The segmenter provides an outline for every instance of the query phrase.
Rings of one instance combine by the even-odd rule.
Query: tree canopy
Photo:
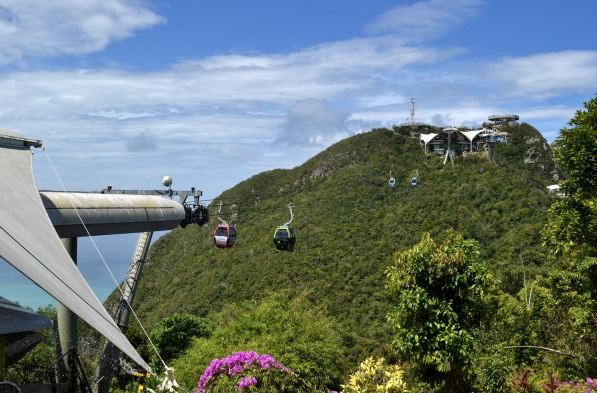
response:
[[[478,244],[473,240],[467,240],[451,229],[446,233],[442,242],[438,245],[426,232],[419,243],[410,249],[395,254],[395,264],[388,269],[388,288],[394,297],[393,310],[388,316],[388,320],[394,331],[393,344],[403,358],[427,366],[431,366],[448,375],[448,382],[451,387],[459,390],[464,388],[465,384],[463,369],[469,362],[473,350],[474,330],[479,324],[482,313],[484,295],[490,285],[490,277],[480,262]]]

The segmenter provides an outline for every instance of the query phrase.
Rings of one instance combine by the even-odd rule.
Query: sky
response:
[[[367,0],[238,0],[216,1],[176,0],[66,0],[47,2],[28,0],[0,0],[0,126],[43,141],[49,156],[69,190],[98,190],[110,184],[116,188],[158,189],[163,175],[173,176],[175,189],[186,190],[195,185],[208,200],[246,178],[265,170],[294,167],[339,140],[375,127],[389,127],[407,120],[411,96],[417,98],[416,120],[440,126],[477,126],[494,113],[513,113],[534,126],[551,142],[583,103],[597,94],[597,22],[597,3],[593,0],[435,0],[413,1]],[[53,300],[0,260],[0,295],[36,308]],[[119,279],[124,276],[133,250],[135,234],[96,238]],[[79,267],[102,299],[114,286],[85,239],[81,241]],[[43,153],[33,155],[39,189],[61,189]]]

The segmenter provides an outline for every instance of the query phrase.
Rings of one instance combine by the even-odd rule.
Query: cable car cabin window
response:
[[[236,236],[236,229],[234,227],[230,227],[230,237],[231,237],[235,238]]]
[[[287,239],[289,237],[288,234],[287,230],[283,229],[279,229],[281,230],[278,230],[277,235],[276,237],[280,239]]]
[[[227,236],[227,228],[225,227],[219,227],[216,229],[215,236]]]

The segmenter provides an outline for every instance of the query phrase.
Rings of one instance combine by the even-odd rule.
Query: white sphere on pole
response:
[[[162,180],[162,184],[166,187],[170,187],[172,184],[172,178],[169,176],[164,176]]]

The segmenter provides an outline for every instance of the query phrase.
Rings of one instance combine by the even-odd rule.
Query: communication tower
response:
[[[415,97],[412,97],[411,100],[410,119],[410,123],[412,127],[416,126],[415,111]]]

